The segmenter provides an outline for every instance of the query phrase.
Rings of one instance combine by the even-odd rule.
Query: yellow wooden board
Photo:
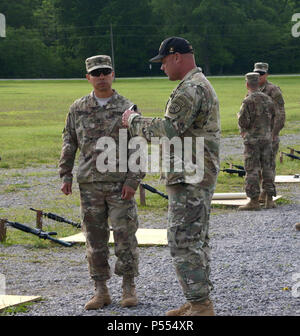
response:
[[[38,296],[28,296],[10,295],[0,295],[0,310],[14,306],[24,303],[38,300],[42,297]]]
[[[296,175],[286,175],[288,176],[283,175],[279,175],[275,177],[275,183],[291,183],[300,182],[300,175],[298,174]]]
[[[246,199],[230,199],[224,200],[226,199],[220,200],[212,200],[212,204],[224,205],[231,206],[240,206],[244,205],[249,202],[250,199],[248,198],[244,198]],[[279,196],[273,197],[274,202],[282,197],[280,194]]]
[[[144,246],[163,245],[167,245],[167,230],[165,229],[138,229],[136,235],[139,247],[140,246]],[[86,239],[83,233],[79,233],[72,236],[67,237],[63,238],[60,238],[60,240],[71,242],[85,243]],[[109,243],[113,245],[114,241],[112,230],[110,233]]]

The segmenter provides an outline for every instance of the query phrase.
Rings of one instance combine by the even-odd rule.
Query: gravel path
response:
[[[211,296],[214,302],[216,314],[224,316],[262,316],[266,315],[279,316],[300,316],[300,275],[299,252],[300,232],[295,230],[294,224],[300,221],[300,187],[295,185],[283,186],[279,185],[278,189],[284,197],[290,199],[293,203],[279,206],[275,209],[256,212],[238,212],[234,209],[219,209],[212,212],[210,224],[210,244],[212,248],[211,277],[214,287]],[[18,316],[77,316],[81,315],[100,316],[163,316],[168,309],[179,306],[185,302],[175,275],[168,247],[139,247],[140,259],[140,274],[136,282],[140,304],[133,308],[121,308],[119,304],[121,296],[121,279],[114,274],[108,283],[113,302],[109,307],[95,311],[84,311],[84,304],[93,294],[93,284],[89,277],[84,245],[78,245],[68,248],[54,246],[48,249],[40,249],[22,245],[14,246],[0,246],[0,273],[4,274],[6,279],[6,294],[40,295],[44,299],[28,307],[27,312],[17,312]],[[59,183],[54,166],[21,170],[0,170],[0,188],[22,183],[33,184],[32,188],[20,192],[0,193],[0,209],[28,207],[32,204],[37,204],[44,208],[50,203],[62,197],[58,191]],[[166,228],[167,208],[158,216],[143,213],[140,217],[141,227],[150,228]],[[240,155],[242,146],[239,138],[233,138],[222,139],[222,157]],[[282,144],[291,144],[300,143],[300,136],[291,135],[282,138]],[[111,254],[110,263],[113,271],[115,261],[114,248],[110,247]],[[78,212],[78,206],[74,205],[74,211]]]

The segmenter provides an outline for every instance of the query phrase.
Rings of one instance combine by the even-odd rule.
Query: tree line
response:
[[[294,0],[128,0],[87,0],[83,1],[65,0],[1,0],[0,11],[6,17],[6,38],[0,38],[0,78],[62,78],[83,77],[85,74],[84,59],[97,54],[107,54],[113,56],[117,77],[148,76],[162,75],[158,64],[150,65],[149,59],[156,55],[161,41],[170,36],[180,36],[189,40],[194,47],[197,64],[202,67],[207,75],[243,74],[252,69],[254,62],[260,61],[269,62],[271,73],[300,73],[300,38],[293,37],[291,31],[294,24],[291,19],[294,13],[300,13],[300,0]]]

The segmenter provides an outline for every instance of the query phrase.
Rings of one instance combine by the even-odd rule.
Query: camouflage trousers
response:
[[[279,148],[279,140],[277,141],[273,141],[272,144],[272,151],[273,153],[272,158],[273,158],[272,162],[273,166],[272,167],[274,171],[274,179],[275,177],[276,162],[276,158]]]
[[[213,194],[213,190],[209,189],[205,189],[197,184],[185,184],[181,183],[176,185],[167,186],[167,190],[169,198],[168,221],[168,231],[167,236],[171,254],[179,282],[182,288],[187,301],[202,301],[208,298],[209,294],[213,287],[209,279],[210,271],[210,252],[208,231],[209,227],[210,205]]]
[[[272,147],[272,143],[269,141],[259,141],[254,144],[244,143],[244,155],[246,176],[245,177],[245,190],[248,197],[253,198],[259,197],[260,193],[260,181],[261,179],[262,189],[266,191],[267,194],[271,196],[276,196],[276,188],[274,183],[275,177],[274,164],[274,160]]]
[[[101,281],[111,278],[110,266],[108,261],[109,257],[109,249],[108,244],[110,233],[110,229],[108,223],[109,220],[113,233],[115,254],[117,258],[115,266],[115,273],[120,276],[127,275],[138,276],[138,259],[137,240],[135,234],[138,228],[137,206],[135,200],[123,200],[121,197],[123,183],[105,183],[99,182],[97,183],[91,183],[79,184],[81,203],[81,213],[82,227],[86,240],[87,255],[89,270],[92,279]]]
[[[276,173],[276,158],[279,148],[279,140],[277,141],[273,141],[272,144],[272,160],[273,178],[274,178],[273,182],[275,181]],[[260,171],[260,181],[262,185],[262,174]],[[263,186],[261,186],[262,191],[265,191]]]

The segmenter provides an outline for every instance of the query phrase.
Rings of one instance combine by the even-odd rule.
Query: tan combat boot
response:
[[[262,191],[259,196],[259,202],[264,204],[266,200],[266,192],[264,191]]]
[[[213,303],[208,299],[203,302],[191,302],[190,309],[183,315],[186,316],[215,316],[213,305]]]
[[[191,305],[188,301],[187,303],[186,303],[180,307],[176,309],[168,311],[167,311],[165,315],[168,316],[184,316],[185,313],[190,309]]]
[[[138,301],[136,293],[134,281],[134,277],[132,276],[125,275],[123,278],[122,289],[123,287],[123,292],[122,296],[121,305],[123,307],[129,307],[136,306],[138,303]]]
[[[251,198],[251,199],[246,205],[242,206],[241,205],[238,209],[239,211],[248,210],[260,210],[261,208],[260,204],[258,199],[260,198],[257,197],[255,198]]]
[[[92,298],[91,300],[86,303],[85,308],[87,310],[99,309],[106,305],[108,305],[111,303],[111,299],[106,285],[106,281],[96,281],[95,284],[95,294]]]
[[[274,201],[273,202],[273,197],[269,195],[266,195],[265,208],[268,209],[276,208],[276,205]]]
[[[296,223],[298,224],[295,224],[295,228],[296,230],[300,231],[300,223]]]

